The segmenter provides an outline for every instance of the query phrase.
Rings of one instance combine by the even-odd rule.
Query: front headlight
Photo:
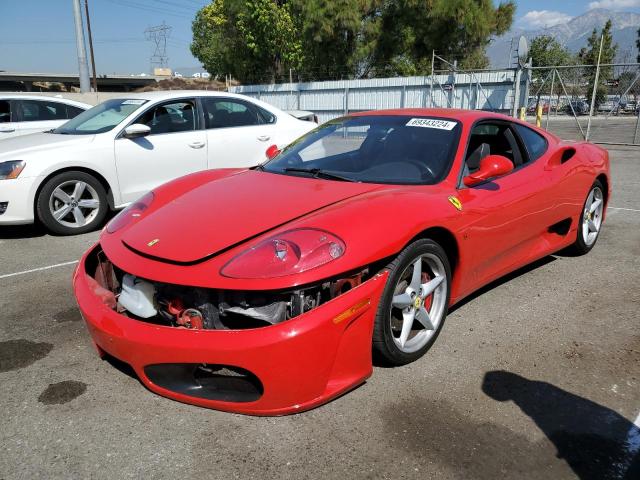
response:
[[[17,178],[22,171],[26,167],[26,162],[19,160],[9,161],[0,163],[0,180],[13,179]]]
[[[255,246],[231,259],[221,270],[221,275],[232,278],[253,279],[261,279],[279,277],[303,272],[320,266],[339,258],[344,254],[346,247],[343,241],[334,235],[324,230],[307,228],[288,231],[262,241]]]

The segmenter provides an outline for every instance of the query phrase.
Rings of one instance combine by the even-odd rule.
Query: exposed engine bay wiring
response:
[[[242,291],[220,290],[169,284],[138,278],[119,269],[110,262],[102,251],[98,250],[87,262],[88,271],[95,273],[90,279],[90,284],[96,295],[110,308],[128,317],[151,323],[187,329],[238,329],[255,328],[277,324],[296,317],[321,305],[357,286],[370,277],[369,267],[341,278],[327,280],[320,283],[289,291]]]

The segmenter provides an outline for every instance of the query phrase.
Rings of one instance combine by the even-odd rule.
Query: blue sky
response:
[[[147,27],[160,24],[164,21],[173,28],[167,46],[170,66],[176,71],[187,74],[198,71],[199,63],[189,52],[189,44],[191,37],[191,22],[195,13],[208,0],[89,0],[97,69],[99,74],[120,73],[124,74],[148,72],[152,44],[144,39],[144,31]],[[0,70],[27,72],[68,73],[77,71],[72,4],[71,0],[0,0]],[[591,8],[605,8],[624,11],[640,12],[640,0],[517,0],[516,28],[535,29],[567,21]]]

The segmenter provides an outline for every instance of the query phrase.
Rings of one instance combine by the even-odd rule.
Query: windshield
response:
[[[136,99],[112,99],[104,102],[84,112],[52,131],[54,133],[60,134],[83,135],[103,133],[111,130],[148,100]]]
[[[428,117],[394,116],[363,116],[342,118],[328,122],[299,139],[263,167],[265,171],[290,175],[299,175],[355,182],[403,184],[433,184],[442,180],[450,169],[457,145],[461,127],[458,121]]]

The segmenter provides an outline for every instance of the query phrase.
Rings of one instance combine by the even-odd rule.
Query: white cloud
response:
[[[589,9],[602,9],[619,10],[636,7],[640,7],[640,0],[599,0],[597,1],[593,1],[589,3]]]
[[[550,27],[561,23],[565,23],[572,19],[571,16],[561,12],[545,10],[534,10],[526,13],[520,20],[521,25],[525,28],[530,29],[534,29]],[[603,0],[606,1],[614,1],[612,0]],[[637,0],[630,0],[633,1]]]

